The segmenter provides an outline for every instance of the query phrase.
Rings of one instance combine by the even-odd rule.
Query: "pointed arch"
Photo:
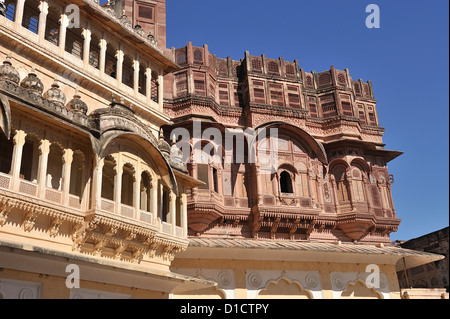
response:
[[[175,176],[169,163],[157,146],[147,138],[138,133],[126,131],[112,130],[102,134],[99,140],[95,139],[91,134],[91,139],[93,147],[94,153],[98,155],[100,159],[108,155],[106,151],[111,142],[119,137],[127,139],[131,142],[133,142],[140,147],[141,151],[154,163],[153,167],[163,169],[160,172],[161,178],[164,182],[173,192],[178,197],[178,188]]]

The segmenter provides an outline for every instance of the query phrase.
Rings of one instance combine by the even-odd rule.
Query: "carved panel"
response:
[[[246,270],[247,296],[250,299],[257,299],[258,295],[262,289],[266,288],[271,283],[278,283],[282,278],[292,283],[296,283],[310,294],[313,299],[322,299],[323,297],[322,287],[319,272],[317,271],[294,271],[262,270]]]

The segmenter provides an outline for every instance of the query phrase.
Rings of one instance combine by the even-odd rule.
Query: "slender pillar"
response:
[[[332,176],[331,174],[330,179],[331,187],[331,191],[333,195],[334,199],[336,213],[340,213],[340,207],[339,198],[337,192],[337,183],[333,174]]]
[[[92,190],[93,190],[92,197],[93,202],[91,206],[95,209],[100,209],[101,207],[101,199],[102,185],[102,181],[103,177],[102,177],[104,162],[104,158],[98,158],[96,155],[96,164],[93,171],[93,176],[92,183],[93,183]]]
[[[183,237],[187,237],[188,232],[187,219],[187,195],[186,195],[184,187],[183,187],[180,199],[180,214],[181,214],[180,218],[181,222],[181,226],[183,230]]]
[[[60,23],[59,43],[59,52],[62,56],[64,54],[66,41],[67,29],[69,22],[69,20],[66,14],[64,12],[61,16]]]
[[[105,39],[101,39],[99,43],[100,51],[99,63],[100,77],[103,77],[104,75],[105,69],[106,53],[107,47],[107,43]]]
[[[17,31],[20,27],[21,28],[23,17],[25,0],[17,0],[15,15],[15,19],[14,24]]]
[[[119,88],[122,82],[123,65],[124,55],[123,51],[119,49],[116,54],[117,61],[116,70],[116,74],[117,84]]]
[[[164,86],[163,81],[164,83],[162,72],[161,70],[158,76],[158,99],[159,109],[162,113],[163,111],[163,106]]]
[[[355,197],[356,199],[355,193],[353,187],[353,183],[351,175],[351,171],[348,171],[346,174],[346,180],[348,184],[348,193],[350,198],[351,208],[353,212],[355,209]]]
[[[169,218],[168,222],[171,223],[172,227],[172,234],[175,234],[176,232],[176,196],[172,190],[170,190],[169,195]]]
[[[89,63],[90,53],[89,55],[90,50],[91,36],[91,30],[87,28],[85,28],[82,33],[83,37],[84,37],[83,52],[83,65],[85,69],[88,67]]]
[[[69,202],[70,183],[71,181],[71,170],[73,159],[73,150],[69,149],[65,149],[63,157],[63,185],[62,189],[63,193],[63,204],[67,206]]]
[[[133,63],[134,74],[133,75],[133,82],[134,96],[138,96],[137,95],[139,92],[139,75],[140,65],[139,60],[134,60]]]
[[[38,183],[38,197],[43,197],[45,192],[46,186],[46,179],[48,162],[48,158],[50,150],[50,146],[51,144],[49,140],[44,140],[41,141],[39,148],[39,150],[40,154],[38,168],[38,177],[37,175]]]
[[[39,42],[43,42],[45,37],[46,23],[48,13],[48,9],[49,7],[48,2],[44,1],[41,1],[39,8],[40,11],[38,25],[38,30]]]
[[[158,185],[157,181],[152,181],[151,186],[151,203],[150,201],[151,208],[150,206],[150,211],[152,215],[152,223],[155,224],[157,223],[158,211]]]
[[[140,206],[141,202],[140,197],[140,193],[141,175],[138,173],[140,172],[139,161],[138,162],[136,169],[133,187],[133,202],[135,213],[135,218],[139,220],[140,220],[140,214],[141,208]]]
[[[115,211],[119,215],[121,211],[121,203],[122,183],[122,178],[123,168],[119,160],[117,160],[116,174],[114,178],[115,180],[114,184],[115,188],[114,191]]]
[[[12,178],[11,183],[11,189],[15,190],[19,190],[19,181],[22,157],[23,147],[25,143],[25,139],[27,134],[23,131],[17,130],[13,138],[14,147],[13,150],[11,166],[11,172]]]
[[[146,79],[146,93],[147,105],[150,105],[151,99],[151,87],[152,73],[152,69],[148,67],[147,69],[146,67],[146,73],[145,71]]]

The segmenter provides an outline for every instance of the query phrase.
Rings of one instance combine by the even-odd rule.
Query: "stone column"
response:
[[[353,187],[353,183],[351,175],[351,171],[348,171],[346,174],[346,180],[348,184],[348,193],[352,211],[356,210],[355,209],[355,198],[356,198]]]
[[[83,65],[85,69],[87,69],[89,64],[90,54],[89,55],[90,49],[91,37],[91,33],[90,29],[86,28],[85,28],[82,33],[83,37],[84,37],[83,52]]]
[[[133,78],[134,83],[133,84],[134,94],[135,98],[138,94],[139,92],[139,77],[140,65],[139,60],[134,60],[133,63],[133,67],[134,71]]]
[[[105,69],[106,53],[107,47],[107,43],[105,39],[101,39],[99,44],[100,48],[99,64],[100,76],[101,77],[105,76],[104,75]]]
[[[39,42],[45,41],[44,40],[45,38],[46,22],[47,17],[48,13],[48,9],[49,7],[48,2],[44,1],[41,1],[39,8],[40,11],[38,25],[38,30]]]
[[[116,68],[116,78],[118,87],[120,87],[122,80],[123,66],[124,54],[122,50],[120,49],[119,49],[116,54],[117,61]]]
[[[13,149],[11,167],[11,177],[12,175],[11,184],[11,189],[18,191],[20,182],[19,181],[22,157],[23,147],[25,143],[25,139],[27,134],[23,131],[17,130],[13,138],[14,147]]]
[[[99,158],[95,155],[95,167],[93,168],[92,189],[92,208],[95,209],[100,209],[101,207],[101,203],[102,181],[102,175],[104,163],[104,159],[103,158]]]
[[[38,197],[43,197],[45,192],[46,186],[46,179],[48,162],[48,158],[50,150],[50,146],[51,144],[49,140],[47,140],[43,139],[39,147],[40,154],[38,168],[38,174],[37,178],[38,182]]]
[[[157,223],[157,217],[159,216],[158,211],[158,185],[157,181],[152,181],[151,184],[151,204],[150,211],[152,214],[152,223],[155,224]]]
[[[146,76],[146,96],[147,104],[150,105],[151,101],[151,87],[152,73],[152,69],[148,67],[147,66],[145,74]]]
[[[337,191],[337,183],[334,176],[332,175],[330,175],[331,192],[332,192],[334,199],[336,213],[340,213],[340,205],[338,196]]]
[[[164,88],[162,71],[162,69],[158,75],[158,103],[160,112],[163,112],[163,104]]]
[[[183,230],[183,237],[187,237],[188,233],[187,213],[187,197],[185,188],[183,186],[182,191],[182,192],[180,196],[180,215],[181,226]]]
[[[68,207],[69,199],[70,186],[71,174],[71,169],[73,158],[73,150],[69,149],[65,149],[63,157],[63,183],[62,187],[63,195],[63,204]]]
[[[17,0],[17,2],[15,10],[15,15],[14,26],[17,31],[20,27],[21,28],[23,17],[25,0]]]
[[[324,203],[324,199],[323,182],[323,178],[319,175],[320,176],[316,176],[316,180],[317,198],[318,196],[317,200],[320,206],[322,212],[324,212],[325,208]]]
[[[60,23],[59,43],[59,51],[60,55],[64,55],[67,32],[67,28],[69,23],[69,20],[66,14],[64,12],[61,16]]]
[[[262,184],[261,177],[262,179],[261,173],[260,164],[258,163],[253,164],[255,165],[256,188],[257,198],[257,203],[258,205],[262,205],[263,204],[263,200],[261,188],[261,182]],[[268,172],[263,172],[266,173]]]
[[[139,173],[140,171],[139,162],[139,160],[136,168],[134,181],[133,188],[133,204],[135,212],[135,218],[139,220],[140,220],[140,210],[141,212],[140,206],[141,202],[140,197],[140,192],[141,176]]]
[[[115,213],[120,214],[121,210],[121,202],[122,182],[122,178],[123,168],[119,159],[116,159],[117,166],[116,167],[116,174],[114,178],[115,179],[114,184],[115,187],[114,190]]]
[[[175,194],[171,189],[169,193],[169,218],[168,222],[171,223],[172,227],[172,234],[175,234],[176,232],[176,198],[177,198]]]

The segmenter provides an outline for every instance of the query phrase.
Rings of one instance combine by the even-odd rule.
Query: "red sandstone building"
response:
[[[383,141],[384,129],[379,125],[376,102],[371,83],[351,78],[350,71],[332,69],[317,73],[304,71],[298,62],[245,54],[240,61],[216,57],[206,45],[166,49],[166,0],[114,0],[100,6],[98,0],[77,0],[82,19],[80,28],[69,28],[63,0],[9,0],[0,25],[0,53],[5,62],[0,68],[0,145],[5,151],[0,159],[0,256],[0,280],[10,286],[0,296],[9,297],[27,288],[35,298],[45,297],[184,298],[401,298],[396,272],[437,260],[442,256],[390,246],[390,236],[400,225],[391,196],[392,177],[386,166],[402,153],[386,149]],[[64,285],[64,269],[68,262],[80,265],[83,287],[71,289]],[[369,285],[370,269],[378,269],[376,287]],[[226,135],[230,132],[254,132],[258,139],[250,141],[250,135]],[[244,148],[237,147],[239,138],[244,137]],[[66,95],[75,96],[66,105]],[[277,135],[265,134],[276,129]]]

